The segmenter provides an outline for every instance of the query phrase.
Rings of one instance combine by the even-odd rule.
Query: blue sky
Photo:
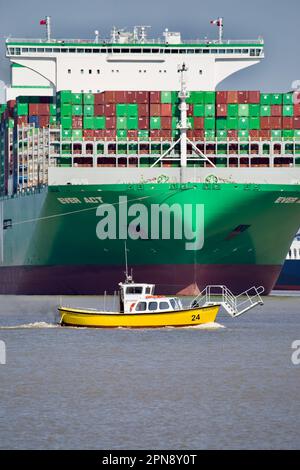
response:
[[[271,92],[289,90],[293,80],[300,79],[300,63],[298,53],[300,41],[300,0],[273,1],[269,0],[225,0],[215,0],[211,2],[200,0],[113,0],[109,2],[101,0],[86,0],[82,2],[67,0],[39,0],[14,1],[0,0],[0,80],[9,81],[9,72],[8,61],[4,58],[5,49],[4,40],[9,35],[16,37],[41,37],[44,33],[44,28],[39,25],[39,20],[47,15],[52,16],[53,36],[59,38],[94,38],[94,30],[98,29],[102,36],[108,37],[112,26],[131,28],[135,25],[145,24],[152,26],[150,35],[162,38],[162,32],[166,26],[171,30],[180,31],[185,39],[207,36],[213,38],[217,36],[217,28],[210,25],[210,20],[223,15],[225,24],[224,37],[228,39],[255,38],[261,35],[265,38],[265,60],[260,64],[235,74],[221,84],[218,89],[258,89]]]

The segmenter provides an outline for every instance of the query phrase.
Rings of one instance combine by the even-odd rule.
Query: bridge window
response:
[[[85,49],[85,53],[90,53],[93,51],[90,49]]]
[[[206,54],[210,53],[210,50],[209,49],[205,49],[204,48],[203,53]]]
[[[51,48],[45,48],[45,52],[48,53],[52,53],[53,49]]]
[[[255,56],[255,49],[250,49],[250,56]]]
[[[68,69],[68,74],[71,74],[71,69]]]
[[[195,53],[203,53],[203,50],[199,48],[200,49],[195,49]]]
[[[28,48],[22,48],[22,53],[28,53]]]
[[[69,51],[71,53],[76,53],[76,49],[74,48],[70,48]]]
[[[131,286],[126,288],[126,294],[142,294],[143,288],[142,286]]]
[[[159,53],[159,49],[152,49],[152,53]]]
[[[60,48],[53,48],[53,52],[55,53],[59,53],[61,51]]]
[[[235,49],[235,53],[237,54],[241,54],[242,52],[242,50],[240,49]]]
[[[176,49],[172,49],[171,52],[173,54],[178,54],[178,50]]]
[[[96,48],[98,49],[93,49],[92,52],[95,53],[99,53],[100,51],[100,49]]]
[[[244,54],[248,54],[249,53],[249,49],[243,49],[242,52]]]
[[[90,68],[89,70],[89,74],[92,74],[92,70]]]
[[[100,74],[100,70],[98,68],[97,70],[97,74]]]
[[[228,49],[227,52],[229,54],[233,54],[234,52],[234,50],[232,49]]]
[[[261,50],[260,49],[256,49],[256,56],[259,56],[261,52]]]

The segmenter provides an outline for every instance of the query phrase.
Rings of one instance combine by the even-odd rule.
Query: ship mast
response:
[[[180,147],[181,163],[181,167],[187,167],[187,132],[188,128],[187,115],[188,106],[186,100],[189,96],[189,92],[187,91],[185,74],[188,69],[184,62],[181,67],[178,68],[178,73],[181,73],[181,89],[177,96],[180,98],[180,103],[179,107],[181,116],[180,118],[180,122],[178,127],[180,131]]]

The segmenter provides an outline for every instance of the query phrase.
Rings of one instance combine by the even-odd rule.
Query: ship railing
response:
[[[131,44],[143,45],[146,44],[163,44],[170,45],[162,39],[146,39],[144,43],[142,43],[139,41],[129,40],[128,42],[124,43],[113,42],[109,39],[101,38],[97,41],[94,39],[73,39],[69,38],[61,39],[50,39],[50,41],[44,38],[15,38],[9,37],[5,40],[7,44],[16,43],[27,43],[46,44],[50,42],[60,44],[68,43],[81,44],[124,44],[122,45]],[[233,44],[231,45],[240,44],[264,44],[263,38],[251,39],[233,39],[224,40],[220,41],[215,39],[209,39],[206,38],[202,39],[196,39],[182,40],[175,44],[170,44],[175,46],[182,44],[209,44],[223,45]]]
[[[190,306],[192,308],[216,305],[221,305],[231,317],[235,318],[243,314],[259,305],[263,305],[261,294],[265,291],[263,286],[256,287],[254,286],[235,296],[225,285],[207,285],[198,296],[193,299]]]

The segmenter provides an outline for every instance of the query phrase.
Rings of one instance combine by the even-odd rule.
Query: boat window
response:
[[[176,309],[176,303],[174,299],[170,299],[170,302],[173,309]]]
[[[132,287],[127,287],[126,292],[128,294],[142,294],[143,287],[142,289],[141,285],[140,287],[134,286],[130,286]]]
[[[169,305],[169,303],[165,301],[163,301],[159,303],[159,309],[161,310],[165,310],[170,308]]]
[[[140,312],[141,311],[146,311],[146,306],[147,306],[146,302],[139,302],[136,306],[135,310]]]
[[[151,288],[150,287],[146,287],[145,293],[147,294],[151,294]]]
[[[157,310],[158,305],[157,302],[152,302],[154,301],[150,302],[149,301],[148,309],[149,311],[153,311]]]

